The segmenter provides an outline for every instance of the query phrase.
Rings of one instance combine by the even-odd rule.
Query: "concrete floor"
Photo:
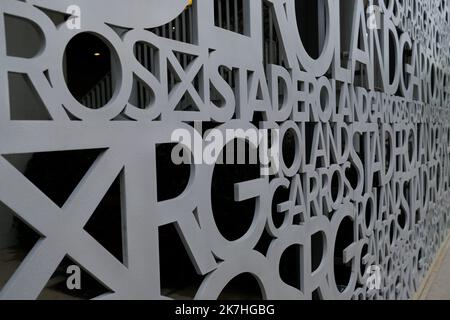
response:
[[[418,292],[416,299],[421,300],[450,300],[450,235],[443,245],[436,258],[421,288]]]

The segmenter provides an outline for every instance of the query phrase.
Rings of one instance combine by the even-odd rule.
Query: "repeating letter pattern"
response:
[[[146,0],[1,0],[0,11],[0,155],[71,150],[104,149],[64,205],[60,208],[1,156],[0,159],[0,200],[42,237],[0,292],[0,299],[36,299],[61,260],[67,255],[112,292],[98,298],[166,299],[160,291],[159,227],[174,223],[198,275],[204,276],[194,298],[215,300],[232,279],[247,272],[256,278],[265,299],[407,299],[413,297],[450,227],[450,5],[447,0],[322,1],[325,22],[320,52],[313,58],[297,29],[298,11],[294,0],[243,0],[235,30],[228,30],[214,19],[220,1]],[[220,133],[230,129],[276,129],[279,133],[279,169],[274,173],[234,184],[235,202],[252,199],[255,203],[252,224],[241,238],[231,241],[222,234],[213,215],[212,197],[214,165],[192,162],[188,185],[179,196],[161,202],[157,196],[156,146],[173,142],[172,133],[182,128],[207,145],[198,124],[212,123]],[[101,108],[88,108],[72,96],[64,76],[64,53],[70,40],[80,33],[92,33],[102,38],[112,51],[112,98]],[[115,179],[121,174],[124,262],[119,262],[83,228]],[[25,74],[49,113],[50,121],[19,121],[11,119],[9,73]],[[42,36],[41,48],[33,57],[12,57],[7,51],[5,18],[12,16],[32,23]],[[191,38],[184,41],[156,31],[186,10],[193,11]],[[295,287],[284,282],[280,275],[280,261],[285,251],[294,244],[302,249],[295,267],[300,279]],[[64,12],[72,5],[78,5],[80,22],[71,28],[50,18],[48,10]],[[135,78],[145,85],[151,97],[143,108],[131,99]],[[157,58],[151,69],[136,54],[137,43],[150,48]],[[264,233],[271,240],[265,253],[255,249]],[[346,282],[337,281],[338,265],[350,269]],[[290,195],[285,201],[274,203],[275,193],[282,188]],[[178,108],[185,94],[190,96],[194,108]],[[294,148],[293,160],[287,157],[288,148]],[[270,10],[270,25],[263,10]],[[195,145],[184,145],[194,154]],[[319,246],[312,240],[319,234]],[[179,53],[190,57],[180,60]],[[266,53],[266,39],[271,45]]]

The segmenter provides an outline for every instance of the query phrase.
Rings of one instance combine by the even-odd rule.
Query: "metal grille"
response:
[[[245,32],[244,27],[244,7],[243,0],[214,0],[215,24],[218,27],[234,32],[242,34]]]
[[[110,72],[102,78],[81,100],[80,102],[84,105],[92,109],[98,109],[107,104],[111,98],[113,93],[112,82],[112,76]]]
[[[275,26],[277,22],[273,7],[273,4],[267,1],[263,1],[263,24],[264,40],[263,44],[264,46],[263,51],[264,65],[273,64],[279,65],[287,67],[286,60],[283,48],[279,40],[280,38],[277,30]]]
[[[182,12],[179,17],[165,25],[156,28],[150,29],[150,31],[161,37],[187,43],[193,43],[193,6],[188,6],[185,11]]]

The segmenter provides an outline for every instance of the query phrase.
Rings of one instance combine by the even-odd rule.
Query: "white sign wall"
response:
[[[274,23],[286,65],[264,65],[262,0],[244,0],[244,35],[217,27],[214,20],[214,0],[194,0],[194,37],[193,44],[168,39],[146,30],[174,20],[185,8],[187,1],[175,0],[83,1],[1,0],[0,8],[0,155],[69,150],[105,149],[63,206],[59,207],[1,156],[0,161],[0,201],[42,237],[0,292],[1,299],[33,299],[37,297],[62,259],[69,256],[112,292],[99,298],[114,299],[122,298],[161,299],[158,227],[174,223],[197,272],[205,277],[194,297],[201,299],[215,299],[232,279],[247,272],[256,278],[265,299],[311,299],[314,292],[324,299],[407,299],[413,296],[447,233],[449,225],[450,85],[450,4],[446,1],[418,0],[352,1],[347,21],[339,21],[342,1],[326,0],[326,35],[318,59],[310,57],[298,32],[294,0],[268,0],[275,16]],[[280,149],[280,169],[271,175],[235,184],[235,202],[254,199],[256,203],[252,226],[242,238],[231,242],[221,234],[213,216],[211,188],[214,165],[192,163],[189,183],[183,193],[171,200],[157,201],[156,145],[170,143],[173,131],[185,129],[194,135],[194,123],[214,122],[220,131],[228,129],[279,129],[281,140],[288,131],[295,139],[295,161],[288,162]],[[112,51],[114,94],[108,104],[98,109],[87,108],[72,96],[64,77],[64,52],[70,40],[79,33],[92,33],[106,42]],[[124,263],[119,262],[83,228],[113,182],[122,171]],[[48,121],[19,121],[11,119],[8,73],[26,74],[52,118]],[[9,56],[6,46],[4,16],[14,16],[33,23],[42,36],[40,50],[32,57]],[[298,265],[301,281],[298,289],[282,281],[279,269],[281,255],[293,244],[301,247]],[[133,54],[136,42],[145,42],[158,53],[156,70],[150,73]],[[130,102],[135,76],[149,87],[154,97],[146,108],[139,108]],[[45,9],[64,12],[72,5],[79,9],[78,22],[55,24]],[[275,193],[280,187],[289,190],[289,201],[277,203],[278,215],[284,219],[280,227],[274,223],[271,208]],[[352,240],[341,253],[336,246],[343,221],[350,221],[353,229]],[[335,264],[338,257],[353,270],[346,285],[336,283]],[[255,247],[265,231],[273,238],[266,253],[258,252]],[[192,99],[197,111],[176,109],[186,92]],[[234,89],[219,73],[220,66],[234,71]],[[190,54],[192,61],[186,68],[176,59],[176,53]],[[178,81],[174,87],[168,87],[168,69],[176,74]],[[311,243],[311,237],[320,233],[321,253]],[[319,265],[312,271],[312,255],[323,257]],[[222,103],[218,105],[211,96],[212,88],[220,94]],[[352,32],[342,35],[344,23]],[[128,28],[119,34],[117,26]],[[259,114],[263,121],[252,121]],[[375,269],[380,279],[373,279]]]

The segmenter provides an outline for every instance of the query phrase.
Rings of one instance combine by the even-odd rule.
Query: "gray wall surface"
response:
[[[169,297],[162,291],[162,252],[174,249],[159,242],[162,226],[174,225],[192,265],[201,280],[193,293],[196,299],[216,299],[233,279],[245,273],[255,278],[263,299],[409,299],[415,294],[450,226],[450,31],[450,2],[429,0],[391,1],[318,1],[319,41],[308,41],[317,34],[299,32],[298,25],[312,18],[295,0],[194,1],[191,7],[183,0],[97,0],[1,0],[0,11],[0,155],[0,217],[6,206],[41,237],[0,292],[0,299],[36,299],[64,257],[68,256],[111,292],[98,297],[104,299],[160,299]],[[108,45],[112,55],[111,72],[114,94],[105,106],[93,109],[77,101],[66,84],[64,54],[71,39],[82,33],[92,33]],[[94,149],[103,149],[63,205],[59,205],[22,174],[28,160],[12,166],[11,155]],[[261,163],[259,175],[245,181],[250,166],[222,181],[232,180],[233,204],[217,202],[219,155],[232,140],[245,140],[254,148],[265,149],[250,133],[271,130],[270,167]],[[120,180],[121,226],[123,261],[117,259],[84,228],[118,176]],[[193,157],[185,189],[172,198],[160,200],[158,194],[162,187],[157,168],[158,146],[173,143]],[[250,200],[253,214],[249,227],[236,239],[225,236],[222,224],[241,225]],[[298,250],[288,269],[299,277],[287,282],[282,265],[286,251],[294,246]],[[136,97],[136,79],[145,84],[151,99],[143,107]],[[186,23],[185,9],[193,14],[188,38],[178,32]],[[73,17],[66,23],[56,19],[54,11],[64,12],[71,6]],[[8,22],[11,16],[32,24],[32,31]],[[318,57],[312,57],[306,43],[320,44]],[[0,241],[9,227],[11,220],[0,220]],[[174,186],[183,179],[175,174],[161,183]],[[175,258],[169,269],[174,274],[182,269]],[[137,56],[136,44],[148,53]],[[221,9],[237,8],[241,2],[241,9],[224,13]],[[281,190],[287,194],[283,200],[275,194]],[[217,211],[226,217],[218,222]],[[12,72],[15,81],[7,81]]]

